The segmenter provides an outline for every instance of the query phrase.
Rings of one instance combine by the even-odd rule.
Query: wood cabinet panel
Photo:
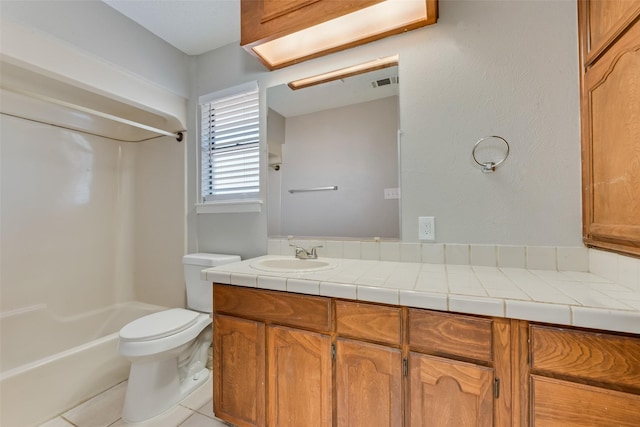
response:
[[[217,416],[222,417],[240,427],[249,426],[265,426],[265,328],[263,324],[253,321],[217,315],[214,317],[213,360],[213,366],[214,410]]]
[[[580,25],[583,50],[595,30],[615,34],[600,45],[600,52],[582,58],[582,82],[581,105],[583,177],[583,231],[585,244],[640,256],[640,84],[640,5],[637,1],[629,2],[610,2],[590,1],[580,3]],[[618,18],[621,13],[627,18]]]
[[[375,4],[383,0],[351,0],[347,1],[309,0],[290,0],[283,2],[276,0],[241,0],[241,46],[250,46],[259,41],[274,39],[344,15]]]
[[[640,339],[599,333],[540,326],[532,326],[530,331],[531,365],[532,369],[611,384],[630,386],[640,390]]]
[[[452,355],[479,360],[492,361],[492,320],[467,316],[414,309],[410,309],[408,322],[409,336],[409,345],[413,349]]]
[[[258,320],[269,323],[269,322],[326,332],[331,331],[331,300],[328,298],[298,295],[233,286],[214,284],[214,308],[215,312]]]
[[[454,427],[489,427],[493,425],[493,373],[492,369],[467,363],[454,361],[416,353],[411,353],[409,358],[410,394],[410,413],[409,417],[411,427],[425,426]]]
[[[332,425],[332,376],[331,341],[329,336],[311,332],[276,326],[267,327],[267,363],[269,375],[268,380],[267,421],[269,426],[288,427],[324,427]]]
[[[589,104],[591,127],[591,147],[593,159],[592,175],[593,195],[593,216],[592,231],[594,235],[599,232],[618,238],[640,241],[640,84],[640,21],[625,36],[616,46],[614,50],[606,54],[585,76],[585,84],[589,97]],[[593,229],[600,226],[601,230]]]
[[[342,427],[396,427],[403,425],[402,384],[402,359],[400,350],[385,347],[378,345],[342,339],[338,339],[336,353],[336,370],[337,426]]]
[[[256,54],[252,49],[261,43],[270,41],[351,13],[382,2],[384,0],[343,0],[339,1],[329,0],[241,0],[241,46],[251,53]],[[288,66],[303,61],[353,47],[389,36],[436,23],[438,12],[438,5],[437,0],[423,0],[426,16],[422,19],[416,19],[403,25],[395,27],[388,25],[381,29],[371,28],[358,40],[345,41],[341,44],[326,43],[316,51],[310,52],[305,56],[287,59],[282,62],[270,63],[265,59],[258,56],[265,66],[272,70]]]
[[[270,20],[295,11],[299,11],[305,7],[320,0],[262,0],[262,9],[261,22],[264,23]]]
[[[393,345],[400,345],[402,337],[401,323],[401,309],[398,307],[391,307],[369,304],[345,301],[335,301],[336,311],[336,325],[338,334],[351,337]]]
[[[625,427],[637,427],[640,423],[640,396],[596,387],[536,376],[532,376],[532,427],[608,427],[612,426]]]
[[[619,35],[619,29],[626,27],[625,23],[631,21],[635,17],[640,9],[640,1],[636,0],[608,0],[606,1],[592,1],[588,3],[589,41],[589,51],[601,51],[612,42],[615,37]]]

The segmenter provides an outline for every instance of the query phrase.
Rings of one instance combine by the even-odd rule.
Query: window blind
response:
[[[200,102],[201,118],[201,194],[203,202],[220,200],[256,198],[259,192],[259,96],[257,84],[253,83],[203,97]]]

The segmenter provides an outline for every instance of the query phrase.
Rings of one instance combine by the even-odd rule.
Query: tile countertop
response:
[[[203,270],[202,279],[212,282],[265,289],[438,310],[510,318],[640,334],[640,290],[619,284],[589,272],[558,271],[443,264],[432,264],[346,259],[318,258],[336,265],[331,269],[302,272],[259,271],[250,265],[269,259],[294,258],[279,256],[264,256]]]

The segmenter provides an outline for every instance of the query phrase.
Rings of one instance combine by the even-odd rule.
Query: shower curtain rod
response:
[[[178,142],[183,141],[186,130],[172,132],[150,126],[127,119],[107,113],[64,101],[28,91],[25,91],[13,88],[2,87],[2,89],[51,103],[104,118],[141,129],[146,130],[165,136],[175,137]]]

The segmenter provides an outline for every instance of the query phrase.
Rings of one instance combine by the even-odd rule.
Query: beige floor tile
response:
[[[126,382],[123,382],[67,412],[62,416],[78,427],[105,427],[110,425],[116,421],[121,417],[121,411],[123,406],[126,389]]]
[[[57,417],[57,418],[51,420],[45,423],[40,425],[39,427],[74,427],[74,425],[65,420],[61,417]]]
[[[108,427],[174,427],[178,426],[190,417],[195,412],[187,408],[178,405],[174,407],[162,414],[148,421],[140,423],[128,424],[120,419],[120,420]]]
[[[212,377],[210,374],[208,381],[201,386],[180,403],[180,405],[184,406],[195,411],[202,407],[206,403],[212,399],[213,395],[213,386]]]
[[[210,418],[204,415],[197,413],[195,413],[183,423],[178,427],[229,427],[227,424],[217,419]]]
[[[127,383],[125,382],[117,385],[63,414],[63,417],[70,421],[78,427],[105,427],[112,424],[120,418],[124,401],[124,395],[127,389]]]
[[[199,408],[198,408],[197,412],[206,416],[213,418],[215,417],[213,410],[213,404],[212,400],[209,400],[209,401]]]

